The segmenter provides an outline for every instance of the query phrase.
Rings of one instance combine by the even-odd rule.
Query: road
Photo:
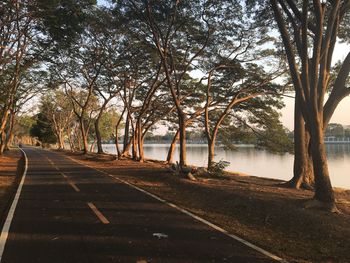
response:
[[[1,263],[37,263],[41,262],[50,263],[72,262],[76,263],[133,262],[143,263],[154,262],[278,262],[239,242],[182,212],[98,171],[73,161],[60,153],[28,147],[24,149],[28,158],[28,169],[12,221],[1,259]]]

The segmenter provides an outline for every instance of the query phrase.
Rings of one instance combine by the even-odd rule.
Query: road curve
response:
[[[28,160],[28,170],[16,209],[13,217],[3,253],[1,259],[1,263],[61,263],[65,262],[72,263],[136,262],[140,263],[153,262],[241,262],[263,263],[276,261],[240,243],[208,226],[177,210],[100,172],[77,163],[56,152],[48,151],[36,148],[24,147]]]

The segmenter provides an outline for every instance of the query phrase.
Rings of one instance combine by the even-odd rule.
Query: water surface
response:
[[[289,154],[274,154],[264,150],[259,150],[252,147],[237,147],[237,150],[226,150],[221,147],[216,147],[215,161],[225,160],[231,163],[226,170],[241,172],[247,174],[261,177],[265,177],[277,179],[288,180],[292,177],[293,172],[293,155]],[[332,184],[333,186],[346,188],[350,189],[350,144],[327,144],[328,161]],[[187,147],[187,153],[188,163],[198,166],[206,166],[207,162],[207,149],[206,145],[200,144],[189,144]],[[161,160],[165,160],[169,146],[165,144],[145,144],[145,154],[146,158]],[[104,149],[110,153],[116,153],[115,146],[105,144]],[[178,146],[175,153],[175,161],[178,160]]]

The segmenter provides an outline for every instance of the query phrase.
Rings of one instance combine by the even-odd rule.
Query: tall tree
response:
[[[339,39],[348,40],[349,19],[350,1],[346,0],[324,1],[316,0],[310,1],[306,0],[298,1],[269,0],[271,7],[282,38],[298,103],[307,128],[310,134],[310,150],[312,158],[315,181],[315,190],[314,201],[310,205],[321,205],[332,210],[336,211],[334,196],[329,174],[324,142],[324,132],[333,113],[340,101],[345,97],[350,94],[350,90],[346,85],[350,70],[350,52],[347,53],[333,82],[331,80],[332,60],[336,44]],[[330,88],[330,94],[327,101],[325,95]]]

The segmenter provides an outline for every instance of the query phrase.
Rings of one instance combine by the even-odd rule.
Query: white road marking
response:
[[[22,152],[24,156],[25,161],[25,165],[23,174],[19,185],[13,201],[7,215],[7,217],[2,229],[0,237],[0,262],[1,262],[6,243],[8,237],[9,231],[12,221],[14,214],[22,189],[27,172],[28,168],[28,159],[25,152],[20,148],[19,148]]]
[[[76,184],[69,179],[64,173],[60,172],[61,175],[65,178],[67,182],[76,192],[80,192],[80,190],[76,185]]]
[[[137,190],[163,203],[174,208],[179,211],[203,223],[212,228],[233,239],[251,248],[272,259],[282,263],[287,263],[289,262],[273,254],[262,248],[251,243],[236,235],[230,233],[226,230],[203,218],[194,214],[193,213],[178,206],[159,197],[139,187],[119,178],[116,176],[108,173],[104,171],[90,166],[80,161],[78,161],[66,155],[66,157],[77,163],[95,170],[108,176]]]
[[[108,219],[102,214],[92,202],[88,202],[87,204],[90,208],[95,214],[98,218],[103,224],[108,224],[110,223]]]

